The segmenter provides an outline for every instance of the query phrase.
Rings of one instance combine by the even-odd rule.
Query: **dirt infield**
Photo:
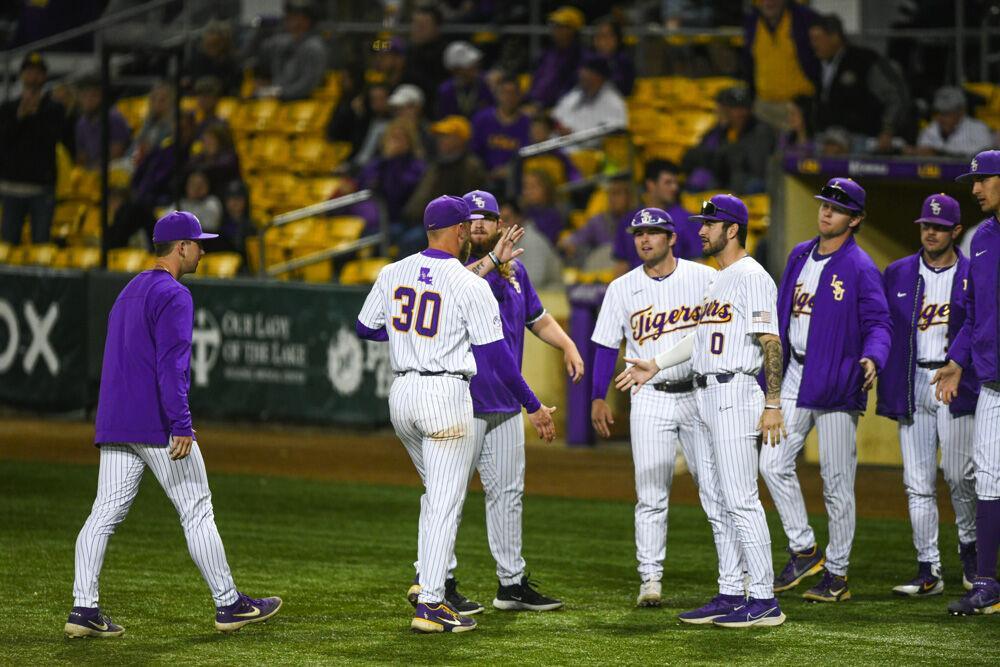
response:
[[[294,426],[211,424],[200,427],[198,437],[209,471],[284,476],[383,484],[418,485],[418,479],[406,454],[390,430],[367,431]],[[630,450],[625,443],[588,449],[528,443],[526,494],[634,501],[634,481]],[[92,446],[93,428],[92,423],[3,417],[0,421],[0,459],[96,464],[99,452]],[[858,515],[868,517],[906,518],[907,509],[900,468],[862,466],[857,476]],[[800,474],[809,511],[823,513],[822,492],[818,466],[802,464]],[[676,476],[671,501],[698,505],[697,491],[689,474]],[[939,480],[938,494],[942,523],[954,521],[945,484]],[[761,491],[766,507],[773,507],[762,482]]]

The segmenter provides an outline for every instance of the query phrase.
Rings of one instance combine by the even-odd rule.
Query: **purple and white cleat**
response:
[[[1000,583],[995,579],[988,577],[977,577],[972,582],[973,586],[972,590],[958,600],[951,602],[948,606],[949,613],[954,616],[980,615],[1000,613]]]
[[[464,632],[474,630],[477,625],[475,619],[460,614],[444,602],[434,604],[418,603],[411,624],[411,628],[414,632],[423,633],[452,632]]]
[[[768,627],[781,626],[787,618],[781,611],[776,598],[765,600],[753,598],[749,598],[746,603],[728,615],[716,618],[713,622],[715,626],[727,628]]]
[[[226,633],[237,631],[247,624],[267,621],[277,613],[283,604],[280,597],[268,597],[260,599],[255,599],[239,592],[237,601],[230,605],[217,608],[215,626],[218,631]]]
[[[67,637],[72,639],[89,637],[102,638],[118,637],[124,634],[124,628],[112,622],[110,618],[101,611],[99,607],[73,607],[64,628],[64,632]]]
[[[935,565],[928,562],[918,562],[919,567],[917,576],[905,584],[898,585],[893,588],[893,593],[900,596],[917,597],[923,597],[942,594],[944,587],[940,565]]]
[[[746,598],[741,595],[733,595],[719,594],[705,605],[697,609],[681,613],[678,617],[682,622],[693,624],[711,624],[717,619],[733,613],[747,604]]]

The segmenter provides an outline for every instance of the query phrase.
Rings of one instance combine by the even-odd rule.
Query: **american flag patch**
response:
[[[752,311],[752,323],[762,323],[767,324],[771,323],[771,315],[770,311]]]

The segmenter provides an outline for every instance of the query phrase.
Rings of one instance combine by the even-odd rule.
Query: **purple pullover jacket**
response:
[[[966,319],[951,345],[947,358],[954,361],[964,369],[963,376],[972,366],[979,381],[984,384],[1000,381],[1000,347],[1000,318],[998,314],[998,299],[1000,295],[1000,224],[995,216],[986,220],[978,227],[972,241],[966,306]]]

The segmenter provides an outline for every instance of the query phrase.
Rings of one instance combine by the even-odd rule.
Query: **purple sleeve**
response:
[[[950,346],[946,358],[953,361],[962,367],[963,371],[969,369],[971,365],[971,342],[973,329],[975,325],[975,289],[973,283],[973,273],[970,266],[967,278],[968,282],[966,293],[965,308],[965,319]]]
[[[518,264],[518,279],[522,289],[525,303],[526,325],[532,325],[544,314],[545,310],[527,272],[522,265]]]
[[[510,390],[529,414],[537,411],[542,405],[525,381],[519,370],[519,366],[514,359],[509,347],[505,341],[501,339],[484,345],[473,345],[472,349],[478,369],[491,369],[496,378]]]
[[[157,382],[161,399],[161,408],[169,420],[171,436],[193,436],[192,421],[188,401],[190,362],[193,327],[193,303],[190,293],[186,291],[179,291],[170,296],[156,317],[154,328]]]
[[[379,342],[383,342],[388,341],[388,336],[386,328],[382,327],[378,329],[373,329],[368,327],[359,320],[356,323],[356,332],[359,338]]]
[[[892,335],[891,321],[880,274],[875,265],[861,267],[860,276],[860,294],[859,309],[864,340],[862,352],[862,356],[871,359],[880,371],[885,368],[888,358]]]
[[[630,255],[628,251],[628,243],[632,241],[630,234],[624,230],[624,222],[619,221],[614,237],[612,255],[614,259],[631,263]]]
[[[109,114],[109,132],[111,142],[116,142],[128,145],[131,132],[126,121],[120,112],[113,108]]]
[[[592,381],[591,400],[604,399],[606,395],[617,361],[619,350],[595,343],[595,348],[593,362]]]

